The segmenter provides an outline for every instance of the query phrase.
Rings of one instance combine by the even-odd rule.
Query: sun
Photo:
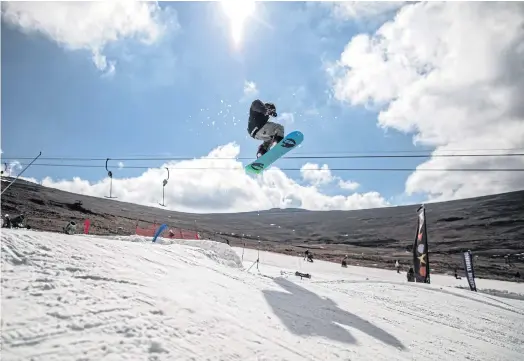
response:
[[[243,27],[246,20],[254,13],[255,7],[255,1],[245,0],[225,0],[220,2],[225,13],[228,17],[230,21],[231,31],[233,42],[237,45],[241,42],[243,33]]]

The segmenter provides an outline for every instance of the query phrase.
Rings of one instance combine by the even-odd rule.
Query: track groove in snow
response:
[[[245,250],[243,265],[236,251],[224,244],[208,241],[184,241],[160,239],[157,245],[142,237],[99,237],[75,236],[20,230],[2,230],[2,360],[12,361],[119,360],[254,360],[412,360],[519,360],[524,351],[524,301],[517,299],[508,299],[446,286],[445,279],[435,276],[431,285],[409,284],[393,272],[352,267],[345,269],[331,263],[317,261],[310,265],[299,258],[261,252],[259,270],[255,267],[246,272],[257,258],[257,251]],[[478,285],[500,290],[507,283],[479,280]],[[295,270],[312,273],[312,280],[294,277]],[[516,285],[509,292],[524,295]]]

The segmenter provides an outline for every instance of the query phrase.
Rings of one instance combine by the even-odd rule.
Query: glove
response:
[[[275,105],[272,103],[265,103],[267,114],[274,117],[277,117],[277,114]]]

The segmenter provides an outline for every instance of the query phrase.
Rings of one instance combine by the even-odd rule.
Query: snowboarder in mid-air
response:
[[[258,99],[255,99],[251,105],[248,126],[247,130],[251,137],[258,140],[262,140],[263,142],[259,147],[257,153],[257,159],[263,155],[275,144],[279,143],[284,137],[284,129],[283,125],[269,121],[269,117],[277,117],[276,106],[272,103],[265,103]]]

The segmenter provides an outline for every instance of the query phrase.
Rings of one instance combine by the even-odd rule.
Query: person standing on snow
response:
[[[265,154],[270,149],[272,145],[281,141],[284,137],[284,129],[283,125],[269,121],[269,117],[277,117],[276,106],[272,103],[265,103],[258,99],[255,99],[250,106],[250,112],[247,130],[251,137],[257,140],[262,140],[263,142],[259,147],[257,153],[257,158]]]
[[[348,255],[345,255],[341,263],[342,268],[343,267],[347,267],[347,265]]]
[[[72,234],[76,233],[76,223],[74,221],[70,221],[64,228],[64,233],[71,235]]]

